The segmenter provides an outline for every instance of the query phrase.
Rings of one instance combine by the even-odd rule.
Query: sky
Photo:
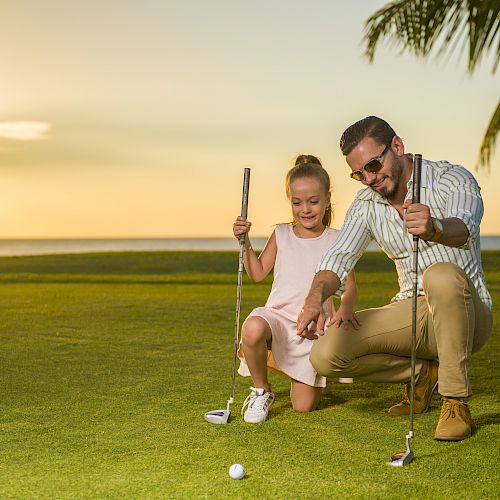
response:
[[[315,154],[331,175],[335,227],[340,227],[347,209],[360,185],[349,178],[349,170],[337,144],[344,129],[364,116],[375,114],[387,120],[404,140],[408,152],[421,153],[425,158],[461,164],[474,172],[482,188],[485,207],[482,235],[500,234],[500,196],[500,152],[493,157],[490,170],[474,171],[480,141],[498,101],[499,77],[491,73],[491,60],[485,60],[472,77],[467,75],[465,57],[423,61],[387,45],[379,47],[372,65],[364,58],[363,29],[366,19],[386,2],[375,0],[255,0],[251,2],[240,0],[87,0],[83,2],[60,0],[7,0],[0,4],[0,205],[0,238],[175,237],[232,237],[232,222],[240,212],[243,168],[251,167],[249,218],[253,223],[251,236],[268,236],[276,223],[290,220],[290,208],[284,192],[284,178],[297,154]]]

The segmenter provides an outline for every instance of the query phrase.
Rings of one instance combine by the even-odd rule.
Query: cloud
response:
[[[0,122],[0,139],[26,140],[24,141],[46,139],[47,135],[51,128],[51,124],[45,122],[25,121],[21,121],[17,122]]]

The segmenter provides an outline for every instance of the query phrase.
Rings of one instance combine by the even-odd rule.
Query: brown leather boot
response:
[[[432,396],[437,386],[438,380],[438,362],[434,361],[424,361],[423,369],[425,367],[424,373],[420,375],[415,387],[414,400],[414,413],[418,414],[427,412],[429,408]],[[405,394],[401,402],[389,408],[389,414],[395,416],[405,416],[410,414],[410,404],[409,397],[411,389],[411,383],[407,383],[405,386]]]
[[[456,399],[443,398],[443,404],[441,410],[440,417],[436,429],[434,439],[440,441],[461,441],[471,436],[472,420],[470,410],[466,402]]]

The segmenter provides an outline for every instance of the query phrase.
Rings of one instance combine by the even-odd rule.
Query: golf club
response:
[[[237,353],[239,344],[240,313],[242,280],[244,268],[243,260],[244,248],[245,234],[241,234],[239,240],[239,257],[236,306],[235,331],[233,345],[232,380],[230,397],[227,403],[226,409],[213,410],[205,413],[204,417],[207,422],[217,424],[226,424],[231,414],[230,406],[234,401],[235,379],[236,371]],[[241,214],[242,217],[247,218],[248,206],[249,183],[250,177],[250,168],[244,168],[244,175]]]
[[[406,437],[406,450],[394,453],[387,464],[394,466],[404,466],[412,462],[414,458],[414,454],[410,446],[410,441],[414,436],[414,403],[415,381],[416,347],[417,307],[418,281],[418,266],[419,236],[413,235],[413,265],[414,269],[413,276],[412,317],[411,354],[411,379],[410,402],[410,410],[409,431]],[[421,168],[422,158],[421,154],[415,154],[413,164],[413,180],[412,203],[420,203]]]

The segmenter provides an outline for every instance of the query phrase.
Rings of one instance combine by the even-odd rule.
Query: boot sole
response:
[[[395,417],[406,417],[410,415],[410,412],[409,409],[407,413],[391,413],[389,410],[388,413],[389,415]],[[414,409],[414,413],[415,415],[419,414],[423,414],[429,412],[430,408],[428,406],[425,410],[421,411],[415,411]]]
[[[437,441],[445,441],[456,442],[465,440],[471,437],[472,434],[468,434],[467,436],[453,437],[434,437],[433,439]]]

